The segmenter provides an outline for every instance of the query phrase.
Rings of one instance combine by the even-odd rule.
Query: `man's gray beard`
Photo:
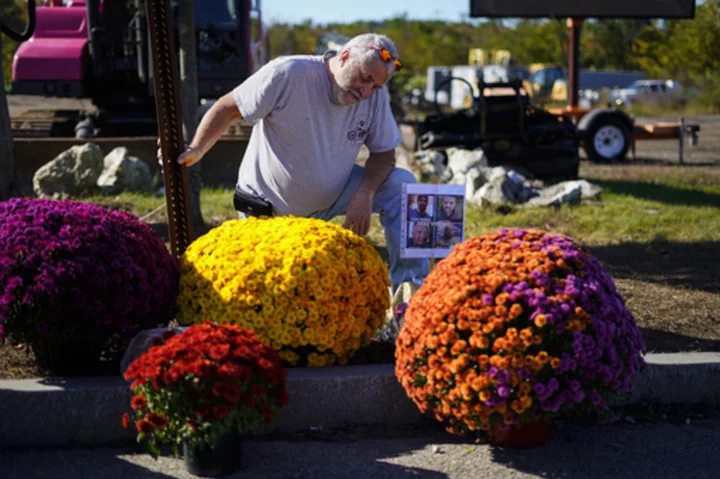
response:
[[[353,68],[357,67],[354,59],[351,64],[337,74],[335,82],[332,85],[332,96],[335,103],[342,106],[348,106],[356,103],[360,100],[354,102],[350,102],[345,99],[345,94],[347,93],[354,97],[349,90],[342,89],[339,85],[340,81],[345,84],[349,84],[351,79]]]
[[[342,89],[336,84],[332,86],[332,92],[333,102],[341,106],[345,106],[348,104],[345,100],[345,90]]]
[[[334,103],[335,103],[341,106],[348,106],[356,104],[359,100],[354,102],[346,100],[345,95],[346,93],[350,93],[352,95],[348,90],[344,90],[336,84],[332,86],[332,95]]]

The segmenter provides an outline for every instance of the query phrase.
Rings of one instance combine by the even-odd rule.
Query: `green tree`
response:
[[[0,6],[0,18],[4,25],[19,33],[23,32],[25,28],[28,16],[27,6],[25,0],[12,0],[3,2]],[[18,43],[13,41],[7,37],[2,38],[2,56],[0,59],[2,66],[2,72],[5,85],[10,85],[12,77],[12,64],[14,55],[19,45]]]

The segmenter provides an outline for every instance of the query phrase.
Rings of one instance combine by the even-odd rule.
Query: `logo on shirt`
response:
[[[368,126],[366,121],[360,120],[353,129],[349,131],[347,136],[348,140],[355,143],[364,141],[368,134]]]

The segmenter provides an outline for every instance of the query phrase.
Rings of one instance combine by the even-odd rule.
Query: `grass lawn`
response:
[[[658,351],[689,350],[720,351],[720,211],[720,166],[646,165],[642,164],[600,165],[582,162],[580,176],[604,188],[601,199],[593,203],[555,208],[524,208],[515,206],[499,208],[468,207],[466,238],[505,227],[532,227],[567,234],[589,248],[603,263],[613,277],[620,292],[642,327],[650,349]],[[203,189],[201,199],[204,218],[211,228],[234,216],[230,190]],[[113,208],[127,208],[141,218],[164,204],[164,196],[122,194],[114,198],[98,197],[89,200]],[[385,237],[375,216],[368,240],[382,249]],[[161,224],[167,221],[165,211],[161,209],[145,219],[149,223]],[[344,219],[336,218],[334,222],[341,224]]]

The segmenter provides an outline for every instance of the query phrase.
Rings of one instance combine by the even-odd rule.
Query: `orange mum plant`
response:
[[[610,394],[630,392],[634,377],[643,364],[644,343],[634,317],[626,308],[611,279],[596,259],[566,236],[535,230],[502,230],[465,241],[434,269],[411,300],[396,345],[396,375],[410,397],[423,413],[429,413],[455,434],[489,430],[494,424],[501,428],[552,417],[561,411],[587,410],[605,412]]]

